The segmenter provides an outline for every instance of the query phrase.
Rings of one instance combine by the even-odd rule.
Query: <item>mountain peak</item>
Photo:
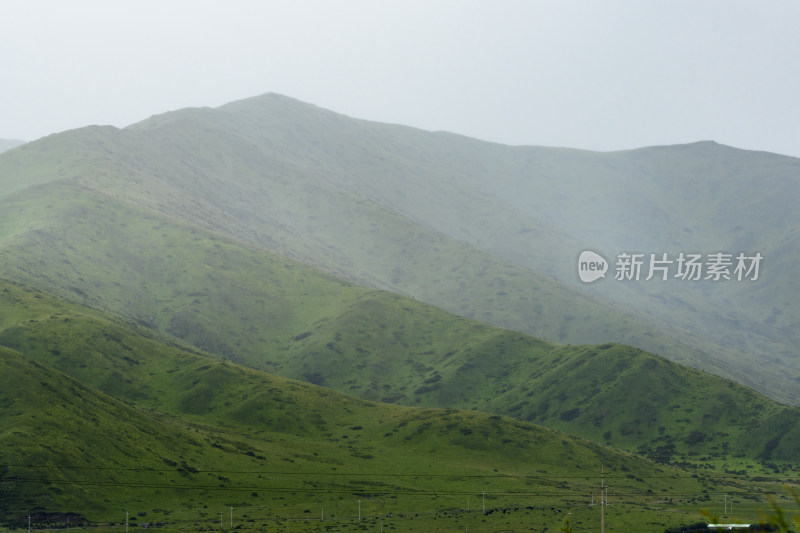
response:
[[[320,111],[335,114],[334,112],[317,106],[313,104],[275,92],[268,92],[263,94],[230,102],[216,108],[217,110],[231,112],[229,111],[238,112],[245,110],[262,109],[307,110],[314,109]]]

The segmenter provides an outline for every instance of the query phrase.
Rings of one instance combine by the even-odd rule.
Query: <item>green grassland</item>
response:
[[[595,529],[600,508],[591,504],[603,464],[617,499],[606,514],[619,530],[654,531],[697,520],[702,508],[713,510],[730,494],[743,518],[752,522],[765,507],[764,493],[793,478],[800,460],[798,410],[775,402],[797,403],[796,306],[791,297],[798,230],[788,206],[796,196],[796,161],[704,143],[609,154],[493,145],[455,136],[353,120],[273,94],[213,109],[190,109],[158,116],[126,129],[90,127],[47,137],[0,155],[0,499],[5,523],[20,526],[30,512],[39,527],[85,518],[95,523],[162,523],[175,530],[216,530],[235,514],[239,528],[320,531],[383,528],[400,531],[557,529],[567,515],[577,531]],[[573,272],[576,251],[583,248],[708,251],[711,245],[763,251],[770,259],[762,282],[658,286],[652,283],[578,286]],[[701,213],[691,201],[718,194]],[[764,188],[751,194],[753,175]],[[361,500],[364,521],[354,515]]]
[[[240,364],[320,385],[373,401],[419,406],[480,410],[531,421],[662,460],[733,471],[764,468],[783,470],[800,462],[800,451],[793,444],[798,410],[784,407],[732,382],[673,364],[640,350],[620,345],[563,346],[454,315],[416,300],[355,285],[292,260],[104,196],[68,181],[31,187],[8,197],[0,210],[1,258],[6,272],[22,283],[107,311],[186,344]],[[88,355],[80,346],[97,343],[100,333],[84,338],[71,333],[71,324],[48,320],[2,331],[3,343],[14,348],[25,346],[45,356],[55,350],[81,360]],[[117,380],[99,388],[122,386],[133,367],[117,371]],[[162,400],[149,390],[141,392],[158,405]],[[631,391],[638,391],[636,403],[630,402]],[[66,372],[56,360],[49,363]]]
[[[773,420],[797,417],[796,409],[782,407],[745,388],[622,345],[562,346],[476,322],[397,295],[353,286],[285,258],[247,248],[192,228],[165,224],[156,217],[134,217],[122,208],[87,197],[76,207],[61,203],[67,213],[79,213],[88,243],[81,244],[62,235],[36,229],[17,250],[4,256],[7,265],[31,274],[27,281],[98,307],[105,306],[146,327],[223,358],[376,401],[422,406],[482,410],[529,420],[634,451],[656,454],[664,461],[707,462],[713,457],[743,456],[746,462],[788,464],[800,462],[791,433],[792,424],[776,424]],[[3,329],[0,338],[5,345],[37,354],[64,372],[79,361],[87,368],[106,368],[101,362],[86,362],[99,345],[134,358],[146,347],[122,347],[105,333],[88,334],[55,317]],[[21,264],[37,249],[46,250],[65,272],[85,273],[71,284],[55,281],[50,287],[35,264]],[[89,381],[102,390],[129,388],[125,383],[137,367],[129,364],[111,374],[117,378],[107,383]],[[136,249],[134,235],[145,235],[149,229],[160,235],[143,241],[164,246]],[[69,254],[65,242],[101,253],[81,257]],[[130,393],[151,398],[155,406],[164,401],[151,390]],[[632,390],[641,392],[635,405],[627,401]],[[95,208],[106,224],[92,224]],[[94,300],[92,294],[105,294],[106,300]]]
[[[766,509],[764,495],[780,478],[759,482],[741,475],[685,471],[529,423],[482,412],[402,407],[364,401],[313,385],[271,375],[163,342],[148,331],[18,285],[4,284],[3,343],[0,353],[0,414],[1,514],[6,525],[24,527],[28,513],[35,517],[37,529],[48,524],[123,523],[126,511],[134,523],[160,524],[165,530],[217,530],[220,514],[228,527],[230,506],[239,530],[276,528],[299,531],[370,529],[383,522],[388,531],[427,531],[465,527],[487,530],[557,528],[567,515],[578,531],[596,528],[599,468],[602,464],[613,494],[607,522],[644,531],[661,531],[665,525],[695,521],[701,510],[717,505],[720,494],[739,499],[744,516],[757,516],[757,508]],[[50,351],[42,351],[32,339],[22,340],[20,330],[33,328],[33,338],[51,330]],[[363,524],[357,520],[360,500]]]

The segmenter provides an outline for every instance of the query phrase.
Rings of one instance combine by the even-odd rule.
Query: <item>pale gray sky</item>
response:
[[[0,12],[0,138],[32,139],[88,124],[110,124],[121,127],[159,113],[190,106],[214,106],[267,92],[277,92],[351,116],[467,135],[497,142],[610,150],[711,139],[738,147],[800,156],[800,1],[675,0],[651,1],[374,0],[354,1],[139,0],[4,0]]]

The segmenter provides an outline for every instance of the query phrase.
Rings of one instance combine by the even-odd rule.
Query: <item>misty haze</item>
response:
[[[610,3],[586,2],[278,2],[33,1],[4,5],[0,53],[0,360],[0,531],[109,531],[474,532],[573,532],[796,531],[800,524],[800,356],[797,265],[800,260],[800,73],[796,72],[800,5],[794,2]]]
[[[606,153],[537,147],[508,147],[450,134],[357,120],[275,93],[212,108],[190,108],[158,115],[123,129],[90,126],[7,149],[0,157],[4,321],[3,329],[7,464],[3,487],[8,513],[53,486],[36,523],[53,522],[113,522],[98,491],[115,479],[113,468],[135,458],[139,507],[165,509],[147,498],[171,498],[170,507],[193,508],[173,487],[178,484],[210,501],[255,505],[263,492],[288,492],[280,513],[255,507],[256,520],[307,519],[293,498],[306,498],[302,471],[311,470],[319,500],[330,499],[328,520],[345,528],[353,516],[326,464],[350,473],[348,493],[369,500],[371,517],[450,512],[455,523],[468,523],[471,515],[451,493],[494,492],[491,509],[526,520],[560,521],[519,489],[602,467],[630,492],[635,512],[648,516],[646,493],[678,484],[695,495],[665,501],[661,514],[680,510],[688,520],[704,500],[692,482],[728,492],[758,476],[789,475],[797,462],[797,363],[792,258],[797,256],[796,220],[798,159],[704,142]],[[615,276],[613,263],[603,279],[587,285],[578,278],[578,252],[589,247],[606,253],[586,256],[617,263],[629,251],[678,254],[689,251],[758,253],[764,263],[757,279],[734,275],[683,279]],[[560,508],[582,501],[574,523],[591,523],[598,509],[582,500],[597,488],[597,471],[546,496]],[[33,483],[45,462],[72,469],[86,488],[74,494],[49,481]],[[419,505],[395,464],[398,452],[435,499]],[[467,470],[482,478],[476,490],[451,484]],[[94,425],[92,445],[68,435]],[[147,520],[185,525],[164,510]],[[495,466],[488,472],[472,457],[489,453]],[[444,481],[423,465],[435,457]],[[382,481],[376,486],[358,471],[365,467]],[[203,424],[203,436],[190,437],[194,424]],[[53,440],[72,444],[52,449]]]

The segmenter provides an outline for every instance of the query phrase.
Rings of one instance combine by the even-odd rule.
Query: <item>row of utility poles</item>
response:
[[[605,533],[605,508],[608,502],[608,487],[605,483],[604,474],[604,467],[601,465],[600,494],[599,504],[600,506],[600,533]],[[725,494],[724,503],[724,515],[732,511],[733,499],[728,500],[727,494]],[[125,532],[128,533],[129,527],[129,514],[126,510]],[[233,505],[230,508],[230,528],[233,529]],[[359,498],[358,503],[358,520],[361,521],[361,501]],[[482,493],[482,510],[485,514],[485,490]],[[29,514],[28,519],[28,533],[31,533],[31,517]],[[220,512],[220,528],[223,528],[223,514]],[[324,505],[321,509],[321,520],[324,521]],[[468,496],[467,501],[467,511],[470,511],[470,501]],[[592,494],[592,505],[594,505],[594,497]]]

